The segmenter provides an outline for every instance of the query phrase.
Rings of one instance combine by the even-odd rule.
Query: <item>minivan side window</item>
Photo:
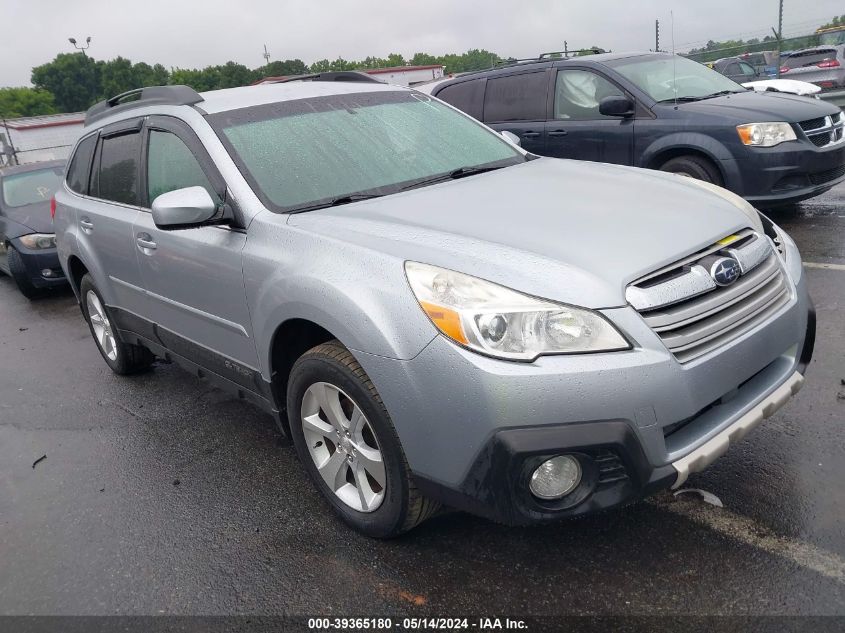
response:
[[[92,194],[103,199],[130,205],[137,205],[139,200],[139,185],[140,133],[135,132],[112,136],[102,139],[99,150],[100,155],[98,177],[92,179]],[[97,191],[93,189],[96,183]]]
[[[215,201],[219,202],[219,198],[193,153],[179,137],[172,133],[153,129],[149,134],[147,161],[147,186],[148,200],[150,204],[159,196],[165,193],[179,189],[194,186],[204,187]]]
[[[527,120],[546,120],[546,103],[548,79],[545,71],[515,74],[502,77],[488,78],[486,85],[486,92],[484,102],[484,121],[489,122],[497,122]]]
[[[447,86],[439,91],[436,96],[440,99],[454,106],[460,110],[479,120],[482,120],[483,112],[484,93],[485,83],[485,79],[478,79]]]
[[[555,119],[566,120],[590,120],[619,117],[606,117],[599,112],[599,104],[602,99],[609,96],[625,96],[621,89],[600,75],[589,71],[572,69],[559,71],[556,77],[554,115]]]
[[[66,180],[68,187],[73,191],[83,195],[88,193],[88,183],[92,158],[96,144],[98,135],[94,134],[82,140],[79,144],[71,160]]]

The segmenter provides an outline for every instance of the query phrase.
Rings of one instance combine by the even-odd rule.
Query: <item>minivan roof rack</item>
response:
[[[166,86],[153,86],[130,90],[100,102],[89,108],[86,114],[84,125],[87,126],[98,120],[119,112],[148,105],[193,105],[203,101],[202,96],[189,86],[183,85],[170,85]]]
[[[612,52],[610,51],[604,51],[598,48],[588,48],[586,49],[572,49],[561,51],[553,51],[540,54],[539,59],[551,58],[555,55],[559,55],[564,58],[569,58],[574,54],[576,55],[584,53],[595,54],[600,54],[603,52]]]
[[[266,81],[263,83],[283,83],[299,81],[325,81],[348,82],[386,83],[381,80],[374,77],[366,73],[358,71],[329,71],[325,72],[288,77]]]

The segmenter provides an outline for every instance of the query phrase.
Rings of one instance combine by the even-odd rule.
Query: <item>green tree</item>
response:
[[[130,60],[118,56],[114,59],[100,63],[101,81],[101,96],[106,99],[136,88],[141,87],[139,83],[137,74]]]
[[[0,88],[0,118],[13,118],[57,113],[52,94],[44,90],[25,87],[10,87],[8,88]]]
[[[53,95],[56,107],[59,111],[72,112],[85,110],[98,100],[102,92],[100,65],[96,61],[82,53],[58,54],[53,61],[33,68],[31,80],[36,88],[48,91]]]
[[[230,61],[223,65],[215,67],[218,75],[218,81],[217,88],[229,88],[249,85],[258,78],[255,73],[244,65]]]
[[[437,58],[433,55],[427,53],[419,52],[414,54],[412,58],[408,61],[412,65],[433,65],[439,63]]]
[[[208,67],[202,70],[194,69],[182,69],[176,68],[171,70],[170,77],[170,84],[175,85],[186,85],[191,87],[200,92],[217,89],[220,83],[219,73],[216,67]]]
[[[295,76],[308,73],[309,69],[301,59],[294,59],[292,60],[274,61],[264,66],[258,68],[255,72],[258,79],[266,77]]]
[[[133,71],[135,75],[137,86],[141,87],[167,85],[169,82],[169,73],[163,65],[159,64],[151,65],[141,62],[134,65]]]
[[[397,53],[390,53],[388,56],[386,61],[387,63],[386,67],[392,67],[405,66],[406,62],[404,58],[401,54]]]
[[[327,59],[323,59],[313,63],[310,67],[310,72],[314,73],[325,72],[332,70],[332,63]]]

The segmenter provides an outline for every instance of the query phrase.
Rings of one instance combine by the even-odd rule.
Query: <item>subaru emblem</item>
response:
[[[719,286],[727,286],[732,284],[741,276],[741,269],[738,261],[729,257],[721,257],[714,262],[710,268],[710,274],[714,281]]]

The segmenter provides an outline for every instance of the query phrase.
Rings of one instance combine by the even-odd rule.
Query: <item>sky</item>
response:
[[[409,57],[418,52],[440,54],[482,47],[503,56],[530,57],[542,52],[562,49],[565,40],[571,49],[596,45],[613,51],[646,50],[654,47],[654,19],[660,19],[661,49],[671,49],[671,17],[673,13],[675,49],[680,52],[714,39],[762,37],[778,22],[778,0],[499,0],[83,0],[0,0],[3,51],[0,55],[0,86],[29,85],[31,67],[50,61],[57,53],[74,51],[67,39],[93,37],[88,53],[97,59],[123,58],[171,67],[191,68],[236,61],[252,68],[262,65],[265,43],[273,59],[299,58],[308,64],[323,58],[361,59],[369,55],[383,57],[394,51]],[[840,0],[784,1],[784,36],[807,33],[844,9]]]

